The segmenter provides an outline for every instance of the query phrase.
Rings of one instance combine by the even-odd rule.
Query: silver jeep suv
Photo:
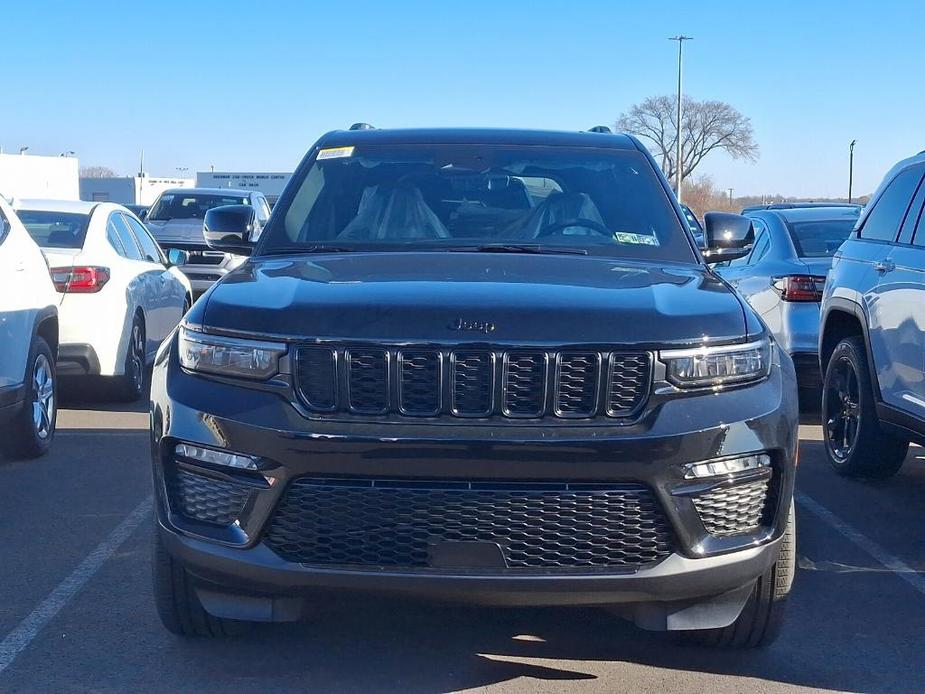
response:
[[[178,268],[189,278],[196,299],[213,284],[243,262],[245,257],[220,252],[209,249],[203,235],[203,218],[208,210],[223,205],[248,205],[254,208],[256,228],[254,234],[256,238],[269,217],[270,210],[264,195],[258,191],[210,188],[182,188],[165,190],[147,212],[144,222],[165,253],[174,248],[185,251],[189,260]]]
[[[826,285],[821,308],[820,361],[824,379],[822,411],[827,454],[834,469],[842,475],[882,478],[895,474],[904,462],[910,441],[925,443],[925,217],[922,210],[925,203],[925,152],[897,164],[885,177],[849,237],[836,254]]]

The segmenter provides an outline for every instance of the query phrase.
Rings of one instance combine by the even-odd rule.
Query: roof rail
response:
[[[356,122],[347,129],[351,131],[366,130],[375,129],[374,126],[364,122]]]
[[[612,134],[612,130],[607,126],[599,125],[591,128],[586,132],[593,133]]]

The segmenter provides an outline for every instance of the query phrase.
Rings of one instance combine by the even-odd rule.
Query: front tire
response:
[[[860,337],[851,337],[842,341],[837,345],[827,366],[823,390],[822,413],[825,448],[830,464],[838,474],[849,477],[886,478],[896,474],[902,466],[908,450],[909,442],[881,429],[877,415],[871,379],[864,344]]]
[[[158,614],[164,626],[169,631],[180,636],[216,638],[242,635],[250,629],[251,623],[214,617],[205,610],[196,592],[192,578],[187,571],[174,560],[164,547],[160,537],[155,530],[153,561],[153,577],[155,601]]]
[[[48,452],[55,434],[57,411],[57,383],[55,358],[47,342],[41,336],[35,336],[30,350],[26,380],[25,398],[19,411],[12,420],[9,432],[0,442],[0,449],[4,454],[16,458],[37,458]]]
[[[791,591],[796,565],[796,535],[794,506],[791,502],[786,529],[782,538],[778,558],[757,580],[751,594],[738,618],[727,627],[716,629],[695,630],[684,632],[684,637],[690,642],[704,646],[735,649],[760,648],[771,645],[778,637],[783,624],[787,599]]]

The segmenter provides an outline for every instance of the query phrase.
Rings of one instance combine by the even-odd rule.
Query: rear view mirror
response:
[[[703,252],[705,260],[709,263],[715,263],[732,260],[743,257],[748,254],[754,241],[754,229],[752,221],[746,217],[732,213],[716,212],[707,212],[704,217],[704,236],[705,248]]]
[[[213,208],[207,211],[204,218],[203,231],[207,245],[212,249],[238,255],[251,255],[259,226],[256,217],[256,211],[253,206],[240,204],[224,206]]]

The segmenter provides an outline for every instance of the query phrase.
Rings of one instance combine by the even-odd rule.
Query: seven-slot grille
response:
[[[483,349],[390,348],[375,346],[306,346],[296,349],[296,385],[303,404],[312,412],[347,412],[360,415],[377,415],[478,417],[587,419],[597,417],[628,418],[638,413],[648,394],[651,377],[651,358],[648,353],[577,350],[550,351],[521,349],[502,351]]]

